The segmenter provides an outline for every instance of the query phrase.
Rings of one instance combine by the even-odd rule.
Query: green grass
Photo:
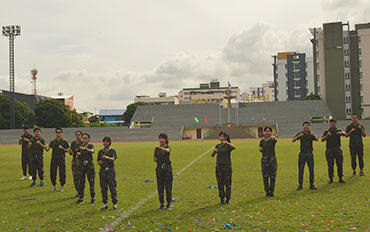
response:
[[[348,141],[343,139],[345,184],[336,183],[328,185],[327,166],[324,154],[324,143],[319,142],[315,144],[315,183],[318,188],[317,192],[308,190],[308,169],[305,169],[304,190],[296,193],[297,181],[297,160],[299,143],[291,144],[290,140],[280,139],[277,145],[278,170],[277,174],[276,197],[271,199],[264,196],[260,162],[261,155],[257,150],[258,140],[237,140],[233,141],[237,149],[232,153],[233,171],[232,204],[219,206],[218,189],[208,189],[209,185],[216,186],[215,169],[215,160],[206,155],[174,180],[173,197],[178,199],[173,203],[172,211],[157,211],[159,204],[156,196],[148,201],[114,229],[128,231],[177,231],[209,231],[224,230],[222,225],[231,221],[243,228],[238,231],[259,231],[253,226],[272,231],[346,231],[352,230],[361,231],[370,230],[370,171],[363,177],[351,177],[350,157],[348,149]],[[46,186],[29,188],[30,181],[21,181],[20,152],[19,146],[0,146],[0,166],[1,184],[0,231],[97,231],[134,206],[141,200],[156,190],[156,183],[143,183],[148,179],[155,180],[155,165],[152,161],[154,142],[145,142],[141,143],[120,143],[112,144],[119,154],[116,163],[118,189],[119,211],[113,211],[109,202],[110,210],[101,212],[101,196],[98,175],[96,179],[97,204],[89,204],[89,191],[87,186],[85,204],[76,206],[70,164],[71,158],[67,156],[67,182],[65,192],[50,192],[51,185],[49,176],[50,152],[44,154]],[[192,142],[171,142],[174,174],[208,149],[215,145],[218,141],[194,141]],[[369,166],[368,156],[370,147],[370,139],[365,139],[365,165]],[[19,199],[37,198],[38,199],[23,202]],[[100,149],[102,144],[97,144],[95,149]],[[151,222],[171,226],[164,227]]]

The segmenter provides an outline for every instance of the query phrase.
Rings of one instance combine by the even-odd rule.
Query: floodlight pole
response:
[[[13,25],[8,25],[10,26],[4,26],[2,27],[3,31],[2,30],[3,36],[9,37],[9,69],[10,89],[9,87],[10,93],[10,129],[15,129],[15,104],[14,100],[15,96],[15,90],[14,69],[14,40],[16,36],[20,36],[20,27],[18,24],[17,26]]]

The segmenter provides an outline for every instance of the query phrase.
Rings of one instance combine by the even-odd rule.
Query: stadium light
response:
[[[15,129],[15,113],[14,94],[15,90],[14,73],[14,40],[16,36],[20,36],[21,34],[21,27],[18,25],[10,25],[8,26],[3,26],[2,28],[2,32],[3,36],[5,36],[9,38],[9,69],[10,89],[10,129]]]

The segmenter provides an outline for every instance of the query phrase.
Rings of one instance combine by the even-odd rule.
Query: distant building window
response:
[[[365,103],[364,102],[364,97],[362,96],[360,97],[361,101],[361,104]]]
[[[349,60],[345,60],[344,63],[344,64],[345,67],[349,67],[350,65],[350,64]]]
[[[349,72],[345,72],[345,79],[350,79],[350,73]]]
[[[361,37],[359,35],[358,40],[359,45],[361,42]]]
[[[316,51],[316,58],[319,58],[319,51]]]
[[[346,103],[351,103],[350,96],[346,96]]]
[[[351,108],[347,108],[346,111],[347,115],[351,115],[352,113]]]
[[[316,47],[319,47],[319,40],[315,40],[315,43]]]
[[[344,55],[347,56],[349,55],[349,49],[344,49]]]
[[[346,91],[350,91],[351,89],[351,88],[350,84],[346,84],[345,87],[345,88]]]
[[[320,74],[317,74],[317,82],[320,82]]]
[[[349,40],[349,38],[347,37],[342,38],[344,39],[344,44],[348,44]]]
[[[360,47],[358,50],[359,56],[363,55],[362,54],[362,49]]]
[[[362,67],[362,60],[359,60],[359,67]]]
[[[320,63],[317,63],[316,65],[316,69],[319,70],[320,68]]]
[[[364,113],[364,108],[361,108],[361,115],[365,114]]]
[[[363,73],[361,72],[360,71],[359,76],[360,80],[364,79],[363,78]]]
[[[360,91],[363,91],[363,84],[360,84]]]
[[[320,86],[317,86],[317,93],[320,94]]]

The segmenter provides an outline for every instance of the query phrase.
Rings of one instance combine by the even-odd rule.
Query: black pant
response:
[[[364,168],[363,151],[363,144],[350,144],[350,148],[351,160],[352,169],[355,170],[356,170],[357,163],[356,160],[356,156],[358,156],[360,170]]]
[[[338,177],[341,179],[343,175],[343,157],[342,150],[339,148],[328,148],[326,151],[326,156],[328,167],[328,174],[330,179],[332,179],[334,175],[334,160],[338,168],[337,169]]]
[[[158,193],[159,197],[160,204],[163,205],[164,203],[164,188],[166,191],[166,200],[169,205],[172,201],[172,189],[173,177],[172,168],[169,164],[165,170],[161,169],[161,166],[157,166],[156,170],[157,186]]]
[[[64,186],[66,181],[66,171],[65,162],[65,158],[53,158],[51,159],[50,170],[50,177],[52,185],[55,186],[56,184],[56,182],[57,170],[59,166],[59,174],[60,182],[61,186]]]
[[[73,181],[76,192],[80,191],[79,190],[79,167],[78,160],[75,160],[75,158],[72,162],[72,167]]]
[[[31,167],[30,162],[31,164],[31,156],[30,151],[26,150],[22,150],[21,156],[21,160],[22,166],[23,176],[26,176],[27,174],[27,168],[28,170],[29,175],[32,175]]]
[[[111,197],[112,201],[113,204],[117,204],[118,199],[117,198],[117,192],[116,185],[117,187],[116,180],[116,173],[114,168],[101,168],[99,173],[100,179],[100,184],[102,195],[102,199],[104,204],[107,204],[108,200],[108,186],[111,193]]]
[[[262,169],[262,173],[265,191],[267,193],[271,192],[272,193],[274,192],[276,180],[277,165],[277,161],[275,156],[271,157],[263,157],[261,163]]]
[[[86,166],[80,164],[79,171],[79,189],[78,193],[80,198],[82,199],[84,197],[84,193],[86,178],[87,177],[89,183],[90,189],[90,194],[91,198],[95,198],[95,171],[94,167],[92,163],[91,163]]]
[[[232,175],[232,167],[229,165],[217,165],[216,168],[216,176],[218,185],[219,195],[222,201],[226,197],[227,200],[230,200],[231,196]],[[226,195],[225,192],[225,188],[226,190]]]
[[[41,182],[44,178],[43,160],[43,155],[33,155],[31,159],[31,173],[33,181],[36,181],[37,177],[37,173]]]
[[[303,183],[304,169],[306,162],[307,164],[309,169],[309,173],[310,183],[312,186],[314,183],[314,159],[313,154],[312,152],[308,153],[306,153],[300,152],[299,157],[298,165],[299,169],[299,185],[302,185]]]

